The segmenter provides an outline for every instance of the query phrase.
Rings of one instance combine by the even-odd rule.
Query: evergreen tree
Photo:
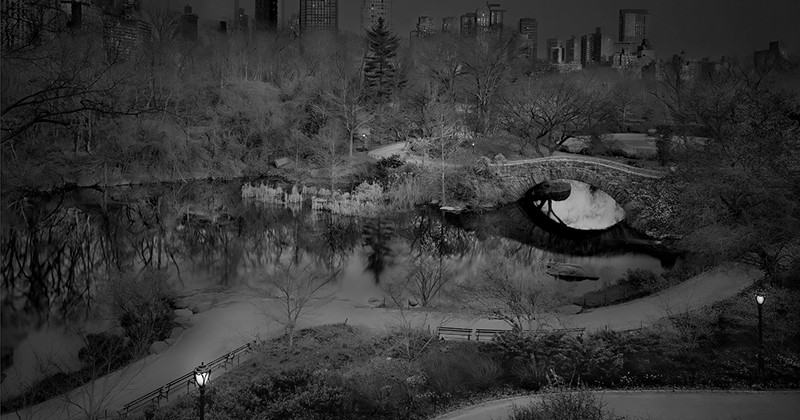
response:
[[[369,49],[366,56],[364,71],[365,73],[365,83],[367,88],[370,92],[378,101],[382,101],[392,94],[395,85],[396,69],[395,59],[399,45],[399,38],[389,30],[385,25],[383,18],[379,18],[377,24],[367,31],[367,38],[369,45]]]

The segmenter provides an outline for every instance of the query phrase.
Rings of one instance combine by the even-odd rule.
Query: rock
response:
[[[419,304],[417,300],[413,298],[409,298],[408,301],[408,306],[411,307],[415,307],[419,305]]]
[[[190,317],[176,317],[174,320],[175,323],[182,326],[185,328],[191,327],[192,323]]]
[[[210,309],[212,305],[212,303],[208,301],[204,301],[200,302],[196,302],[190,306],[191,310],[195,313],[198,313],[206,311]]]
[[[285,166],[292,162],[289,158],[283,157],[284,158],[279,158],[274,160],[274,164],[276,168],[280,168]]]
[[[184,298],[180,298],[175,301],[174,306],[177,309],[184,309],[189,307],[191,302],[189,298],[187,297],[182,297]]]
[[[180,336],[185,329],[182,327],[174,327],[171,331],[169,337],[172,338],[176,338]]]
[[[506,162],[506,158],[503,154],[499,153],[493,157],[493,161],[496,163],[502,163]]]
[[[368,298],[368,303],[378,303],[382,302],[383,299],[379,297],[375,296]]]
[[[570,304],[572,305],[568,305],[562,306],[556,309],[556,312],[560,314],[568,315],[572,315],[580,313],[582,311],[582,307],[578,305]]]
[[[149,348],[149,353],[152,354],[159,354],[166,350],[169,346],[166,342],[162,341],[157,341],[153,343],[152,343]]]
[[[177,338],[168,338],[164,340],[164,342],[171,346],[172,345],[177,341]]]
[[[190,309],[175,309],[174,312],[175,316],[180,318],[181,317],[190,317],[194,314],[193,313]]]

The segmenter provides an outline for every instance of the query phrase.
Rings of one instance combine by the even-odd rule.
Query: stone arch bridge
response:
[[[642,197],[648,196],[657,186],[658,181],[665,176],[665,172],[634,167],[611,160],[585,156],[558,155],[554,156],[492,164],[490,166],[501,179],[501,203],[515,202],[524,197],[532,187],[549,180],[565,179],[580,181],[602,190],[614,199],[625,211],[629,223],[633,223],[643,207],[651,203],[644,203]]]

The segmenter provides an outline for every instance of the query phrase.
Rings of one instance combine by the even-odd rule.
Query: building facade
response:
[[[283,4],[283,0],[255,0],[254,23],[254,29],[258,31],[274,31],[280,29],[283,23],[283,19],[282,14],[284,9]]]
[[[429,16],[419,16],[416,28],[416,37],[426,37],[435,33],[434,22],[433,17]]]
[[[442,27],[441,29],[442,33],[455,33],[458,29],[458,22],[456,17],[444,17],[442,20]]]
[[[198,15],[192,12],[192,7],[187,4],[184,8],[184,13],[180,16],[179,25],[179,33],[182,39],[188,41],[196,41],[198,38]]]
[[[299,19],[299,31],[301,36],[305,33],[313,31],[323,31],[338,32],[338,0],[300,0]]]
[[[461,16],[460,25],[460,33],[462,37],[474,37],[477,32],[477,17],[476,13],[467,13]]]
[[[581,63],[581,39],[576,37],[574,34],[572,37],[566,41],[565,46],[565,55],[564,59],[565,63]]]
[[[534,60],[538,59],[538,21],[534,18],[522,18],[519,20],[518,29],[522,45],[521,46],[521,54],[526,57]]]
[[[368,30],[377,24],[379,19],[383,18],[385,27],[391,27],[391,19],[392,0],[363,0],[361,11],[361,28],[364,30]]]
[[[619,12],[619,42],[625,44],[640,45],[644,39],[648,37],[647,29],[648,23],[648,10],[644,9],[621,9]]]

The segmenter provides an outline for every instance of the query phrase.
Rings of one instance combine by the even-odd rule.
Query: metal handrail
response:
[[[187,396],[191,391],[191,386],[193,382],[194,371],[191,371],[173,380],[159,388],[155,389],[132,401],[125,404],[122,409],[118,411],[119,418],[124,418],[148,405],[153,405],[160,406],[162,400],[169,400],[169,395],[179,388],[185,383],[187,388]],[[207,364],[209,371],[213,371],[222,368],[227,369],[227,366],[235,362],[237,366],[240,363],[242,355],[253,351],[258,340],[254,340],[226,353]]]

